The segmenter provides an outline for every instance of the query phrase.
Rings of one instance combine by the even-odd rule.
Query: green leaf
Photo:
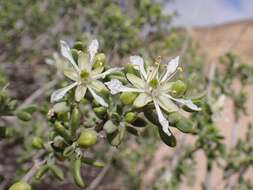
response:
[[[133,134],[131,135],[139,136],[138,130],[135,129],[135,128],[128,126],[126,126],[126,129],[128,133]]]
[[[116,131],[118,127],[115,125],[114,124],[111,120],[108,120],[104,125],[103,129],[105,130],[107,134],[110,134]]]
[[[175,147],[176,145],[176,140],[175,136],[171,133],[171,136],[169,136],[165,133],[163,131],[161,127],[159,125],[158,129],[160,137],[164,143],[170,147]]]
[[[195,132],[195,130],[193,122],[191,120],[176,112],[174,113],[169,114],[169,117],[170,125],[176,128],[185,133],[191,133]]]
[[[147,124],[147,122],[143,119],[139,117],[132,123],[133,126],[140,127],[145,127]]]
[[[48,165],[49,169],[56,178],[61,181],[64,179],[64,174],[62,170],[60,168],[54,164],[50,164]]]
[[[115,147],[119,146],[123,139],[125,132],[125,127],[121,127],[123,128],[118,128],[120,129],[110,134],[107,134],[107,138],[109,142],[112,146],[117,146]]]
[[[32,115],[30,113],[23,111],[18,111],[16,114],[17,117],[21,120],[26,122],[31,120],[32,119]]]

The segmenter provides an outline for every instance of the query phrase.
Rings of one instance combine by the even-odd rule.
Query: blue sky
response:
[[[176,10],[180,16],[174,19],[174,25],[185,26],[204,26],[211,25],[220,24],[228,22],[242,20],[246,19],[253,18],[253,0],[176,0],[168,2],[165,8],[165,12],[171,12],[172,10]]]

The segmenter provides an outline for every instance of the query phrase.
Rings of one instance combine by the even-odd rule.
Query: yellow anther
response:
[[[183,68],[182,67],[178,67],[177,69],[179,72],[183,72]]]
[[[161,56],[158,56],[155,60],[155,65],[160,65],[161,61]]]

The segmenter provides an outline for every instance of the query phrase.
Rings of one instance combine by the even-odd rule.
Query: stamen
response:
[[[154,64],[159,66],[161,62],[161,56],[159,56],[155,59],[155,63]]]

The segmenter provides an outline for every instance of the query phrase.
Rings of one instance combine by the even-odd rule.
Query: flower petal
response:
[[[107,88],[101,81],[97,80],[92,80],[91,84],[89,86],[97,91],[99,91],[99,92],[103,90],[109,90]]]
[[[103,72],[104,68],[103,66],[99,67],[98,67],[92,70],[91,72],[91,76],[97,75]]]
[[[87,90],[87,87],[82,85],[78,85],[75,90],[75,99],[77,102],[82,101],[80,100],[84,97]]]
[[[135,100],[133,104],[134,106],[138,107],[142,107],[146,105],[147,104],[152,101],[152,97],[145,93],[140,93]]]
[[[200,109],[202,108],[200,108],[196,105],[190,100],[178,98],[175,98],[167,94],[166,93],[166,97],[167,97],[173,100],[186,106],[193,110],[198,111],[202,110]]]
[[[66,42],[61,40],[60,42],[61,48],[61,52],[62,56],[68,60],[73,66],[76,71],[79,71],[79,69],[74,60],[70,49]]]
[[[69,78],[74,81],[77,81],[79,76],[77,72],[72,69],[64,69],[63,71],[65,76]]]
[[[126,75],[127,79],[131,82],[134,87],[139,88],[143,88],[144,90],[145,86],[145,81],[144,81],[135,75],[130,73],[127,73]]]
[[[97,53],[99,46],[99,44],[97,40],[95,39],[96,40],[92,40],[88,48],[89,56],[90,56],[89,63],[90,67],[92,67],[93,61],[96,53]]]
[[[173,82],[165,82],[167,83],[163,83],[161,86],[161,91],[165,92],[165,93],[169,92],[171,87],[172,87]]]
[[[90,71],[91,69],[91,67],[88,62],[88,55],[85,53],[81,51],[80,51],[78,55],[78,65],[80,70],[85,70]]]
[[[171,136],[171,133],[169,129],[169,123],[168,121],[163,114],[157,102],[156,101],[155,99],[154,102],[155,107],[158,117],[159,123],[161,124],[162,128],[163,131],[169,136]]]
[[[179,110],[178,106],[172,101],[169,99],[171,98],[161,95],[159,97],[158,95],[157,101],[160,106],[166,111],[170,113],[171,112],[175,112]]]
[[[143,89],[131,88],[124,86],[120,81],[116,79],[112,79],[111,81],[105,83],[108,88],[110,89],[111,93],[112,94],[116,94],[120,92],[144,92],[144,90]]]
[[[179,56],[177,56],[177,57],[171,60],[167,65],[166,72],[163,76],[161,80],[161,82],[167,81],[166,80],[170,77],[171,77],[172,74],[175,73],[177,68],[179,64]]]
[[[104,100],[104,99],[99,96],[94,92],[96,91],[91,90],[93,89],[88,87],[89,90],[92,95],[96,101],[100,104],[105,107],[108,107],[108,105]]]
[[[121,71],[123,68],[113,68],[109,69],[106,71],[100,74],[94,76],[93,78],[96,79],[102,78],[102,79],[106,77],[106,76],[115,72]]]
[[[133,65],[135,69],[139,71],[141,75],[144,79],[147,79],[147,75],[144,65],[144,61],[142,57],[138,56],[130,56],[130,61],[132,65]]]
[[[55,102],[59,100],[64,97],[66,93],[78,84],[76,81],[75,83],[73,83],[70,85],[63,88],[57,90],[52,93],[51,98],[51,102]]]

